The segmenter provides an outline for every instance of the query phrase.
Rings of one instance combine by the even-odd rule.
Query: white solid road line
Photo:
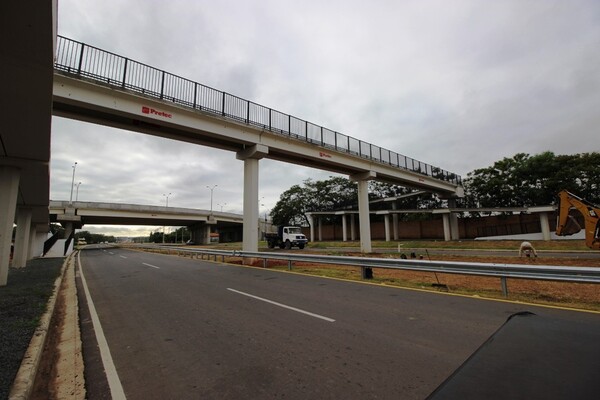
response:
[[[142,264],[156,269],[160,269],[161,268],[147,263],[142,263]]]
[[[100,322],[84,276],[83,269],[80,259],[80,252],[77,256],[78,258],[79,270],[88,306],[100,352],[111,394],[112,400],[127,400],[115,366]]]
[[[278,306],[284,308],[291,310],[307,315],[324,320],[330,322],[335,322],[335,320],[318,314],[313,313],[297,308],[273,301],[240,291],[231,288],[227,288],[227,290],[249,297]]]

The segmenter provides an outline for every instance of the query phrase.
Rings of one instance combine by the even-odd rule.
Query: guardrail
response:
[[[423,272],[443,273],[495,277],[499,278],[504,296],[508,296],[507,278],[542,280],[565,282],[588,283],[600,284],[600,267],[576,267],[536,265],[479,263],[470,262],[438,261],[386,258],[355,257],[289,253],[251,252],[232,250],[196,249],[172,246],[136,246],[136,248],[159,250],[161,249],[194,255],[207,256],[212,256],[215,262],[220,255],[222,262],[227,257],[262,259],[265,268],[268,260],[280,260],[288,262],[288,269],[292,271],[294,262],[306,262],[320,264],[355,266],[361,268],[363,280],[372,277],[372,268],[407,270]]]
[[[130,59],[59,35],[54,68],[68,74],[89,79],[123,89],[237,121],[295,139],[399,168],[429,176],[433,178],[461,185],[462,181],[459,175],[369,143],[340,133],[270,108],[212,88]]]

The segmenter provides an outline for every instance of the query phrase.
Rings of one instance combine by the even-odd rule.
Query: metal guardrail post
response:
[[[362,267],[362,279],[373,279],[373,272],[371,267]]]
[[[504,297],[507,298],[508,296],[508,292],[507,279],[506,277],[502,277],[500,278],[502,291]]]
[[[293,267],[292,263],[292,260],[288,260],[288,270],[291,271],[292,271],[292,265]]]

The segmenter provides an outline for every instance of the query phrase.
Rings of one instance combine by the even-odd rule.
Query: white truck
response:
[[[282,249],[289,249],[293,247],[304,248],[308,242],[308,240],[304,234],[302,234],[300,227],[290,226],[280,226],[277,233],[267,233],[264,235],[270,249],[274,248],[277,246]]]

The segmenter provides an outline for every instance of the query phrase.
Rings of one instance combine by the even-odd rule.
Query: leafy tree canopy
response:
[[[280,197],[280,199],[270,213],[274,224],[279,225],[298,225],[307,226],[309,223],[306,213],[317,211],[330,211],[351,208],[357,201],[357,185],[344,177],[331,177],[325,181],[315,181],[308,179],[303,182],[303,186],[295,185],[283,193]]]
[[[464,182],[466,195],[464,202],[468,206],[495,207],[511,207],[547,205],[555,203],[557,193],[561,190],[566,189],[596,204],[600,203],[600,153],[587,153],[572,155],[556,155],[550,151],[532,156],[523,153],[495,162],[493,166],[479,169],[470,172]]]
[[[297,225],[306,226],[310,224],[306,213],[321,211],[352,210],[358,209],[358,189],[357,184],[344,177],[331,177],[324,181],[314,181],[310,179],[304,181],[302,186],[294,185],[280,196],[280,199],[270,213],[275,225]],[[412,192],[412,190],[399,186],[372,180],[369,184],[369,199],[373,200],[399,196]],[[430,194],[420,196],[408,197],[399,201],[399,208],[430,208],[439,201]],[[373,209],[383,208],[383,204],[373,204]],[[322,218],[327,219],[328,215]]]

